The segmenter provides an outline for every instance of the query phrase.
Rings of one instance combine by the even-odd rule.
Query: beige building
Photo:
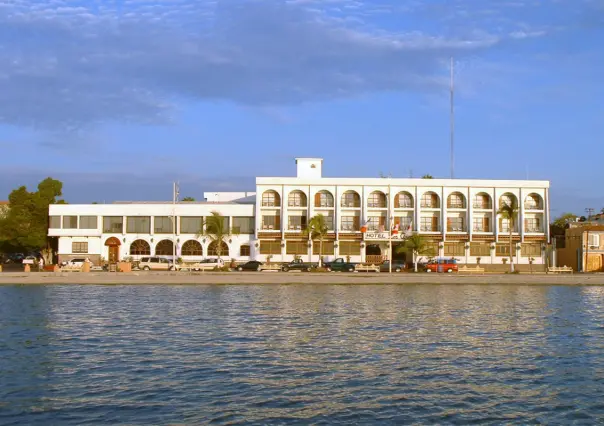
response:
[[[558,266],[568,266],[572,267],[574,271],[597,272],[604,272],[604,225],[599,225],[592,222],[579,222],[577,223],[572,223],[565,233],[565,247],[557,250],[557,262]]]

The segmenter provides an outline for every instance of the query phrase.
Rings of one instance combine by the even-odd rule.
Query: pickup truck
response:
[[[338,258],[334,260],[335,261],[325,263],[324,265],[327,270],[330,271],[343,271],[354,272],[355,270],[355,264],[348,262],[347,262],[342,258]]]
[[[300,259],[296,259],[291,262],[283,265],[282,265],[281,269],[283,272],[287,272],[291,270],[298,270],[310,272],[312,269],[317,267],[317,264],[306,262],[304,262]]]

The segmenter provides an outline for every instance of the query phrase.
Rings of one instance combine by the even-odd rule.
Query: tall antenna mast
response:
[[[454,62],[453,57],[451,57],[450,68],[450,176],[452,180],[454,177],[454,133],[455,129],[454,114]]]

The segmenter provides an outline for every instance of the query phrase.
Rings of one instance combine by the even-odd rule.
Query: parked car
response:
[[[429,273],[432,272],[444,272],[448,273],[457,272],[458,268],[457,261],[454,259],[436,259],[429,262],[425,265],[425,271]]]
[[[69,266],[78,267],[82,267],[86,260],[86,258],[73,258],[68,261],[64,261],[60,264],[63,266]]]
[[[324,263],[324,267],[329,271],[340,271],[355,272],[355,263],[346,262],[343,258],[338,258],[333,261]]]
[[[205,259],[197,263],[190,265],[190,268],[195,271],[199,271],[212,270],[216,268],[220,268],[224,267],[224,261],[221,259],[215,258],[217,259]]]
[[[312,263],[308,262],[304,262],[300,259],[296,259],[284,265],[280,268],[283,272],[287,272],[291,270],[297,270],[310,272],[312,269],[317,267],[317,264]]]
[[[37,260],[35,256],[26,256],[22,261],[23,264],[27,264],[32,265],[37,264]]]
[[[403,262],[394,261],[392,264],[392,272],[400,272],[406,268],[406,266]],[[380,266],[380,272],[389,272],[390,269],[389,264],[390,264],[389,260],[384,261]]]
[[[238,266],[236,267],[237,271],[261,271],[262,269],[262,262],[256,261],[249,261],[245,263]]]
[[[146,270],[162,270],[166,271],[175,269],[174,264],[168,259],[163,257],[157,256],[151,256],[149,257],[145,257],[141,258],[138,264],[139,269]]]

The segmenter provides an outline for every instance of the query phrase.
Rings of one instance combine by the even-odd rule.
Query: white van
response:
[[[212,270],[215,268],[220,268],[224,266],[224,261],[221,259],[205,259],[200,262],[190,265],[190,268],[195,271],[205,271]]]
[[[163,257],[157,256],[150,256],[146,257],[143,257],[138,264],[139,269],[144,270],[162,270],[166,271],[175,269],[173,263],[168,259]]]

